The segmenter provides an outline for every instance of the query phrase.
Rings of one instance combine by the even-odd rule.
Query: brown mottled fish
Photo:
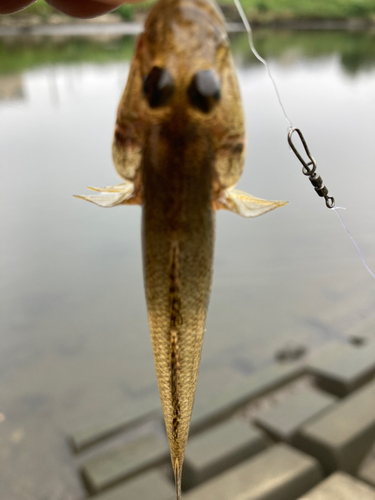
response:
[[[226,209],[245,217],[255,217],[286,204],[282,202],[262,200],[233,189],[243,170],[245,133],[241,101],[223,17],[216,4],[208,0],[159,0],[152,9],[137,43],[126,87],[118,109],[113,148],[113,156],[116,169],[125,182],[117,186],[91,189],[98,191],[96,195],[80,197],[103,207],[131,204],[141,204],[143,213],[142,235],[143,245],[144,277],[150,330],[158,383],[169,443],[178,499],[181,495],[181,475],[196,387],[206,318],[212,282],[216,209]]]

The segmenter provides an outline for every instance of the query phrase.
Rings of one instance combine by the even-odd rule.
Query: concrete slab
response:
[[[257,416],[255,423],[268,432],[274,439],[290,442],[298,429],[311,418],[315,417],[328,408],[337,401],[336,397],[318,390],[313,387],[307,387],[297,393],[288,396],[274,406],[265,410]]]
[[[360,467],[357,474],[359,478],[360,479],[371,485],[375,487],[375,455],[373,455],[370,460],[366,460],[366,463],[360,466]]]
[[[167,441],[154,434],[150,434],[140,438],[133,442],[100,455],[86,462],[82,468],[82,475],[88,490],[91,493],[97,493],[120,481],[135,475],[152,467],[165,463],[169,460],[169,450]]]
[[[175,500],[175,491],[174,484],[165,477],[158,471],[152,471],[143,474],[136,478],[129,480],[124,484],[111,489],[110,491],[95,496],[95,500]]]
[[[298,500],[375,500],[375,490],[365,484],[342,472],[337,472],[321,483]]]
[[[208,363],[200,368],[195,399],[198,402],[204,402],[212,399],[223,392],[241,384],[248,376],[235,370],[232,366],[217,362],[219,363],[212,365]]]
[[[317,484],[322,478],[322,472],[317,461],[285,444],[277,444],[247,461],[185,494],[183,500],[226,500],[230,499],[253,500],[294,500]]]
[[[356,347],[352,345],[336,343],[323,350],[312,358],[308,363],[308,369],[316,378],[317,383],[321,388],[338,396],[344,396],[352,392],[366,383],[375,375],[375,342],[372,342],[362,347]]]
[[[156,418],[162,414],[161,410],[160,401],[157,396],[155,396],[128,406],[109,415],[101,420],[92,423],[72,432],[68,438],[74,451],[77,453],[111,436],[128,429],[145,421],[154,417]]]
[[[358,323],[349,329],[347,332],[348,335],[354,337],[365,339],[365,341],[370,341],[375,339],[375,319],[374,315],[363,319]]]
[[[183,489],[189,489],[232,467],[265,449],[270,442],[264,433],[246,423],[239,420],[232,420],[223,424],[220,424],[209,430],[189,440],[186,452],[182,481],[182,485]]]
[[[275,364],[257,372],[249,377],[240,384],[234,387],[224,391],[221,395],[211,400],[206,399],[202,400],[197,398],[194,406],[191,423],[190,432],[191,435],[225,419],[231,415],[238,409],[252,400],[291,381],[305,372],[305,365],[297,362],[284,365]]]
[[[295,446],[317,458],[328,472],[339,470],[354,473],[362,460],[368,452],[375,439],[375,380],[345,399],[335,404],[332,409],[320,417],[305,425],[298,431],[292,441]]]

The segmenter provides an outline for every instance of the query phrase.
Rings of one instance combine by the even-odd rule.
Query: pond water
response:
[[[120,207],[107,211],[71,197],[85,192],[85,185],[104,186],[118,183],[110,153],[116,108],[126,80],[134,39],[124,39],[98,43],[81,40],[18,44],[0,43],[0,162],[1,166],[0,269],[1,325],[0,336],[0,497],[9,500],[77,499],[81,494],[76,464],[66,446],[66,436],[70,429],[98,419],[115,410],[157,394],[147,320],[142,278],[139,207]],[[248,148],[245,170],[238,187],[260,198],[289,200],[289,206],[251,221],[227,212],[218,212],[214,282],[204,347],[198,392],[201,399],[240,381],[254,371],[274,361],[275,351],[291,343],[305,346],[309,352],[327,341],[344,340],[375,314],[375,283],[363,266],[356,251],[334,212],[327,210],[322,199],[316,195],[286,143],[287,126],[265,70],[252,56],[243,34],[232,39],[246,116]],[[375,160],[374,137],[375,103],[375,35],[367,33],[327,32],[260,32],[256,34],[257,50],[267,57],[289,116],[303,131],[322,176],[338,206],[347,207],[341,214],[371,267],[375,268]]]

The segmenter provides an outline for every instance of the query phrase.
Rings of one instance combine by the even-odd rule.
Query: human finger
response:
[[[115,9],[125,3],[135,3],[143,0],[61,0],[46,0],[51,6],[68,15],[81,18],[90,18],[99,16]],[[34,3],[37,0],[0,0],[0,14],[11,14],[19,11]]]
[[[49,4],[60,11],[70,16],[81,18],[91,18],[99,16],[115,9],[124,3],[131,3],[139,0],[78,0],[46,0],[48,4]]]
[[[27,7],[36,1],[37,0],[0,0],[0,14],[2,15],[11,14],[19,11]]]

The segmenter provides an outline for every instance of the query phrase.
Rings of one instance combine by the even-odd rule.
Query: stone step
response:
[[[160,471],[154,470],[156,471],[147,472],[136,478],[134,478],[119,486],[114,487],[107,492],[94,496],[95,500],[175,500],[175,490],[173,482],[172,482],[162,475]]]
[[[282,443],[273,446],[250,459],[196,488],[184,495],[184,500],[232,500],[236,499],[251,500],[295,500],[318,483],[322,478],[322,472],[319,464],[315,459]]]
[[[316,457],[324,467],[327,472],[332,472],[338,470],[355,473],[359,464],[371,447],[375,439],[375,380],[333,406],[331,410],[302,427],[296,434],[293,440],[293,444],[302,450]]]
[[[194,407],[190,431],[191,435],[204,429],[215,423],[219,422],[232,414],[241,406],[251,400],[282,385],[287,383],[302,374],[305,368],[299,362],[286,365],[273,365],[262,370],[249,377],[243,382],[227,389],[219,396],[209,401],[206,397],[200,398],[198,393]],[[72,432],[69,437],[73,450],[77,453],[100,442],[116,434],[127,430],[149,419],[157,418],[162,419],[162,415],[159,397],[156,395],[142,401],[138,401],[132,405],[129,405],[121,411],[117,411],[107,417]]]
[[[333,403],[337,401],[336,397],[318,390],[313,387],[305,387],[297,393],[288,395],[281,401],[274,406],[263,411],[256,418],[255,423],[270,434],[274,439],[285,441],[290,443],[296,432],[300,427],[310,419],[317,416],[323,411],[328,409]]]
[[[109,451],[87,461],[82,468],[82,475],[88,490],[91,493],[97,493],[121,481],[155,466],[168,462],[169,458],[169,448],[166,440],[154,434],[150,434],[141,437],[134,441],[123,446]]]
[[[371,342],[363,347],[357,347],[347,344],[342,344],[336,343],[332,344],[313,357],[308,363],[308,369],[316,378],[317,383],[321,388],[338,396],[344,396],[359,388],[375,376],[375,342]]]
[[[347,330],[347,335],[353,339],[363,340],[364,342],[373,341],[375,340],[375,318],[373,315],[363,319]]]
[[[275,364],[257,372],[249,377],[241,383],[230,389],[226,390],[219,396],[210,400],[196,400],[193,411],[190,429],[191,435],[225,419],[231,415],[242,406],[246,404],[250,401],[287,383],[303,374],[305,370],[305,365],[297,362],[284,365]]]
[[[375,487],[375,455],[373,452],[369,458],[369,460],[366,460],[365,463],[361,464],[357,474],[360,479],[371,485]]]
[[[358,276],[348,280],[348,276],[343,278],[339,276],[330,276],[328,280],[321,280],[319,285],[320,293],[314,290],[311,294],[308,293],[300,303],[299,311],[299,315],[303,321],[340,335],[347,331],[348,327],[356,323],[362,318],[368,317],[372,314],[374,307],[373,298],[364,285],[364,281]],[[312,302],[314,305],[313,309],[311,306]]]
[[[189,489],[232,467],[265,449],[270,442],[264,433],[240,420],[232,420],[223,424],[220,424],[209,430],[192,438],[188,443],[184,464],[182,483],[183,489]]]
[[[74,451],[77,453],[101,441],[118,433],[129,429],[136,425],[154,417],[157,418],[161,413],[160,401],[158,396],[147,398],[149,399],[139,401],[122,409],[112,413],[107,417],[92,423],[72,432],[68,438]]]
[[[375,490],[371,488],[367,485],[343,472],[337,472],[321,483],[299,499],[300,500],[375,500]]]

